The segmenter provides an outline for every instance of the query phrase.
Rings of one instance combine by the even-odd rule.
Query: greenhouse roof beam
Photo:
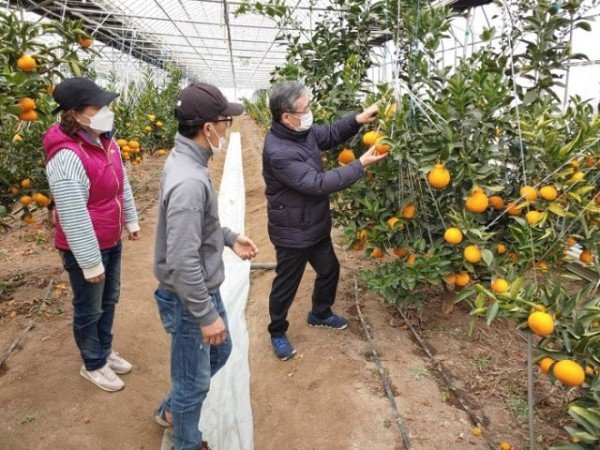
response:
[[[143,52],[135,43],[134,31],[137,32],[137,30],[126,29],[124,23],[114,18],[106,19],[106,13],[102,9],[96,8],[96,12],[87,16],[82,16],[74,12],[72,8],[64,8],[64,3],[55,1],[36,2],[32,0],[27,0],[27,2],[22,2],[20,6],[30,12],[46,17],[62,20],[64,11],[64,17],[75,20],[83,20],[85,31],[93,35],[98,40],[112,47],[125,53],[131,53],[132,56],[156,67],[164,68],[164,62],[161,49],[157,47],[149,48],[145,48]],[[120,25],[129,36],[121,36],[112,30],[113,24]],[[104,26],[100,29],[101,22],[104,21]],[[144,35],[143,31],[139,34]]]
[[[167,17],[146,16],[134,14],[130,15],[126,16],[133,19],[137,19],[151,21],[156,21],[187,24],[198,25],[208,25],[221,27],[224,26],[213,22],[188,19],[176,19],[175,22],[173,20]],[[232,23],[230,27],[235,28],[262,29],[271,30],[288,30],[295,31],[296,28],[281,27],[281,28],[273,26],[263,25],[241,24]],[[89,13],[89,10],[78,7],[68,7],[71,12]],[[29,1],[33,3],[32,0],[27,0]]]
[[[295,9],[299,10],[314,11],[329,11],[329,9],[324,7],[299,6]],[[197,2],[199,1],[205,3],[216,3],[221,4],[223,0],[191,0]],[[244,4],[244,2],[238,1],[228,1],[227,3],[233,6],[240,6]]]

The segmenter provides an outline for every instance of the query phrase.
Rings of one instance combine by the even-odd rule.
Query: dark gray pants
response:
[[[276,274],[269,300],[269,307],[271,322],[268,328],[269,332],[272,336],[283,336],[287,331],[289,324],[287,320],[287,315],[295,297],[307,263],[311,264],[317,275],[312,296],[312,312],[318,319],[327,319],[332,313],[331,308],[335,301],[340,269],[339,263],[334,251],[331,239],[327,238],[311,247],[303,249],[276,247],[276,255],[277,261]]]

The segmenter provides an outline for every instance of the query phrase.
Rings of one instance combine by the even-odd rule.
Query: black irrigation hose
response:
[[[402,417],[399,412],[394,396],[391,389],[388,377],[383,367],[383,364],[376,348],[361,310],[359,302],[357,281],[354,277],[355,293],[355,305],[362,325],[374,358],[386,393],[395,417],[395,421],[401,433],[405,450],[410,450],[411,446],[410,442],[408,429]]]
[[[404,313],[401,308],[395,305],[395,307],[423,351],[428,357],[430,359],[438,374],[458,401],[462,408],[468,415],[473,425],[480,427],[484,420],[469,408],[466,402],[455,387],[450,379],[443,370],[440,362],[433,355],[425,343]],[[483,436],[489,448],[496,449],[496,447],[484,436]]]

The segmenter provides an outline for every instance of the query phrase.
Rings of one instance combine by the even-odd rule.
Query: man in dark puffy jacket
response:
[[[312,299],[312,309],[308,314],[308,324],[312,326],[339,329],[347,329],[348,321],[332,312],[339,276],[339,264],[333,248],[330,234],[332,225],[330,209],[329,194],[345,189],[364,176],[364,167],[384,159],[372,148],[352,163],[329,171],[324,170],[320,151],[336,147],[359,132],[361,125],[373,122],[376,118],[377,106],[372,106],[363,112],[350,114],[331,126],[314,125],[307,90],[301,83],[287,82],[274,86],[270,94],[270,107],[273,119],[272,127],[265,141],[263,153],[263,174],[266,184],[266,194],[268,202],[268,224],[269,236],[276,249],[277,261],[276,275],[269,300],[271,342],[278,357],[283,360],[291,358],[296,352],[286,336],[289,323],[286,318],[297,291],[307,263],[311,264],[317,274]]]

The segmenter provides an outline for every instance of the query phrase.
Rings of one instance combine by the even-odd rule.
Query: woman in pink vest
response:
[[[48,129],[43,140],[46,156],[46,171],[56,208],[56,247],[60,252],[72,286],[74,314],[73,329],[76,343],[83,359],[80,375],[102,389],[112,392],[124,388],[124,382],[117,376],[132,371],[132,365],[116,353],[112,347],[112,326],[120,291],[121,239],[123,228],[127,229],[130,240],[138,240],[140,229],[131,187],[123,166],[118,145],[112,138],[114,115],[107,106],[119,95],[103,90],[92,81],[82,78],[72,78],[59,83],[54,92],[54,98],[59,106],[53,113],[62,111],[61,121]]]

